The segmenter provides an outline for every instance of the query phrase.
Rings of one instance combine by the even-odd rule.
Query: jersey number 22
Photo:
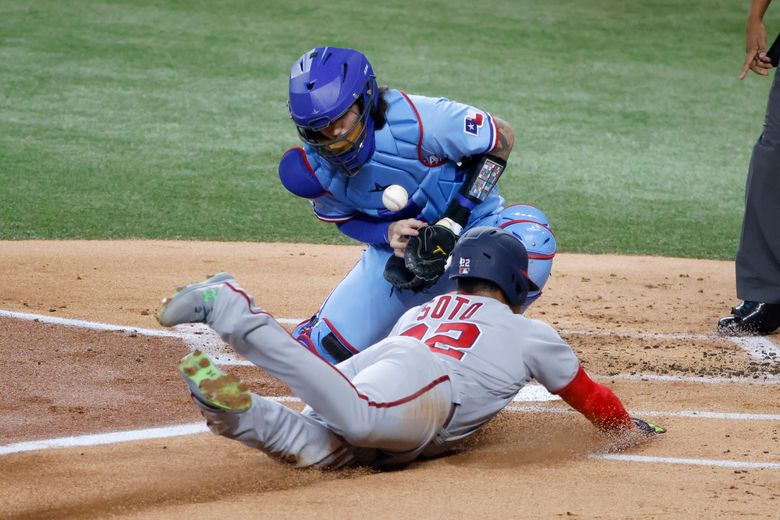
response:
[[[433,352],[445,354],[459,360],[465,355],[464,350],[470,349],[475,343],[481,332],[478,326],[472,323],[464,322],[443,322],[431,334],[429,325],[424,323],[417,324],[404,331],[400,335],[413,337],[425,343]]]

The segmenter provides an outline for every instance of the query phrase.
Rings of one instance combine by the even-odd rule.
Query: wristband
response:
[[[466,180],[458,193],[444,214],[442,220],[447,220],[459,226],[458,231],[451,229],[457,236],[464,226],[465,227],[472,211],[476,205],[484,201],[495,186],[506,166],[506,160],[490,155],[483,155],[471,166]]]
[[[484,201],[497,183],[506,166],[506,161],[498,157],[485,155],[477,163],[471,175],[468,184],[464,184],[463,189],[461,193],[476,203]]]

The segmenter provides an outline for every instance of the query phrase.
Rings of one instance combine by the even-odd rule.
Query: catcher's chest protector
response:
[[[434,156],[420,147],[422,125],[412,100],[408,99],[398,90],[391,90],[384,94],[389,106],[387,113],[387,124],[376,133],[376,150],[371,158],[353,178],[347,178],[338,174],[337,170],[318,157],[313,157],[312,165],[316,176],[323,188],[341,202],[353,207],[359,212],[373,216],[387,217],[393,214],[383,207],[382,198],[383,191],[388,185],[397,184],[403,186],[410,195],[410,204],[414,204],[424,219],[431,223],[439,219],[462,185],[463,175],[458,171],[454,161]],[[306,146],[307,155],[311,158],[316,153]],[[488,210],[489,203],[482,209]]]

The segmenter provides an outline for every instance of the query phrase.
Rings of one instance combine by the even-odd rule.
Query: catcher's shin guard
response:
[[[293,332],[293,336],[302,344],[332,364],[337,364],[347,359],[358,352],[335,328],[327,318],[319,318],[315,316],[308,321],[299,324]]]

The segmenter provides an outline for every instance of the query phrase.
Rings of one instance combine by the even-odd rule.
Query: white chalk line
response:
[[[635,374],[595,375],[592,376],[606,380],[610,379],[617,380],[642,381],[675,382],[715,384],[735,384],[768,385],[775,385],[780,384],[780,377],[764,375],[758,375],[754,378],[746,377],[735,377],[731,378],[725,377],[685,376],[650,374],[638,373]]]
[[[181,333],[171,331],[156,329],[148,329],[136,327],[131,327],[105,323],[57,317],[56,316],[40,315],[28,313],[0,310],[0,317],[10,318],[28,321],[34,321],[49,324],[54,324],[71,327],[95,330],[112,331],[130,333],[134,333],[146,336],[161,337],[172,337],[177,338],[181,337]]]
[[[696,340],[700,341],[713,340],[731,341],[750,353],[752,357],[764,360],[765,354],[774,353],[780,362],[780,347],[771,340],[765,337],[757,336],[752,337],[720,336],[716,334],[693,334],[685,333],[675,334],[647,333],[612,331],[566,330],[562,330],[558,332],[563,335],[613,336],[640,339],[679,340]],[[134,332],[140,335],[166,337],[181,337],[181,333],[172,332],[156,329],[151,329],[136,327],[130,327],[104,323],[19,312],[0,310],[0,317],[5,317],[98,330],[104,330],[124,332]],[[285,325],[296,325],[306,320],[299,318],[275,318],[278,323]]]
[[[22,442],[0,446],[0,456],[31,451],[39,451],[58,448],[85,447],[111,444],[134,441],[161,439],[171,437],[192,435],[209,431],[205,422],[194,423],[146,429],[84,435]]]
[[[170,437],[185,436],[202,433],[210,431],[204,422],[186,424],[95,434],[91,434],[21,442],[0,446],[0,456],[23,452],[61,448],[94,446],[136,441],[161,439]],[[267,396],[264,398],[275,401],[300,403],[300,399],[290,396]]]
[[[0,446],[0,456],[35,451],[63,448],[86,447],[115,444],[135,441],[154,440],[205,433],[209,431],[204,422],[135,430],[84,435],[22,442]],[[683,458],[594,453],[587,458],[614,461],[674,464],[742,469],[757,469],[761,468],[780,469],[780,463],[707,459]],[[707,419],[758,420],[780,421],[780,414],[753,414],[702,412],[659,412],[633,411],[632,414],[644,416],[673,416]],[[539,406],[522,406],[510,405],[506,410],[516,412],[575,413],[571,409]],[[299,399],[289,396],[269,397],[265,398],[275,401],[301,403]]]
[[[753,421],[780,421],[780,414],[771,414],[723,412],[691,411],[686,410],[673,412],[669,411],[652,411],[634,410],[630,412],[632,416],[649,417],[675,417],[716,420]],[[535,406],[531,405],[517,405],[513,404],[506,407],[513,411],[576,414],[574,410],[564,407]]]
[[[766,462],[756,462],[725,460],[703,459],[664,457],[656,457],[635,455],[617,454],[591,454],[587,458],[614,461],[630,462],[653,463],[675,464],[714,467],[720,467],[736,469],[780,469],[780,463]]]
[[[164,330],[125,326],[27,313],[0,310],[0,317],[4,317],[86,329],[120,332],[147,336],[179,338],[192,350],[198,349],[210,355],[219,364],[225,366],[253,366],[251,362],[236,357],[210,328],[203,324],[190,324],[180,325],[171,330]],[[737,344],[754,358],[764,359],[764,353],[777,352],[776,362],[780,362],[780,350],[770,339],[758,337],[735,338],[710,335],[637,333],[564,330],[560,334],[573,334],[597,336],[614,336],[644,339],[657,339],[730,340]],[[780,377],[765,375],[754,377],[736,377],[730,378],[718,377],[661,375],[640,373],[636,374],[598,375],[595,377],[629,380],[636,380],[722,384],[736,383],[747,384],[780,384]],[[280,324],[295,325],[305,320],[294,318],[275,318]]]

